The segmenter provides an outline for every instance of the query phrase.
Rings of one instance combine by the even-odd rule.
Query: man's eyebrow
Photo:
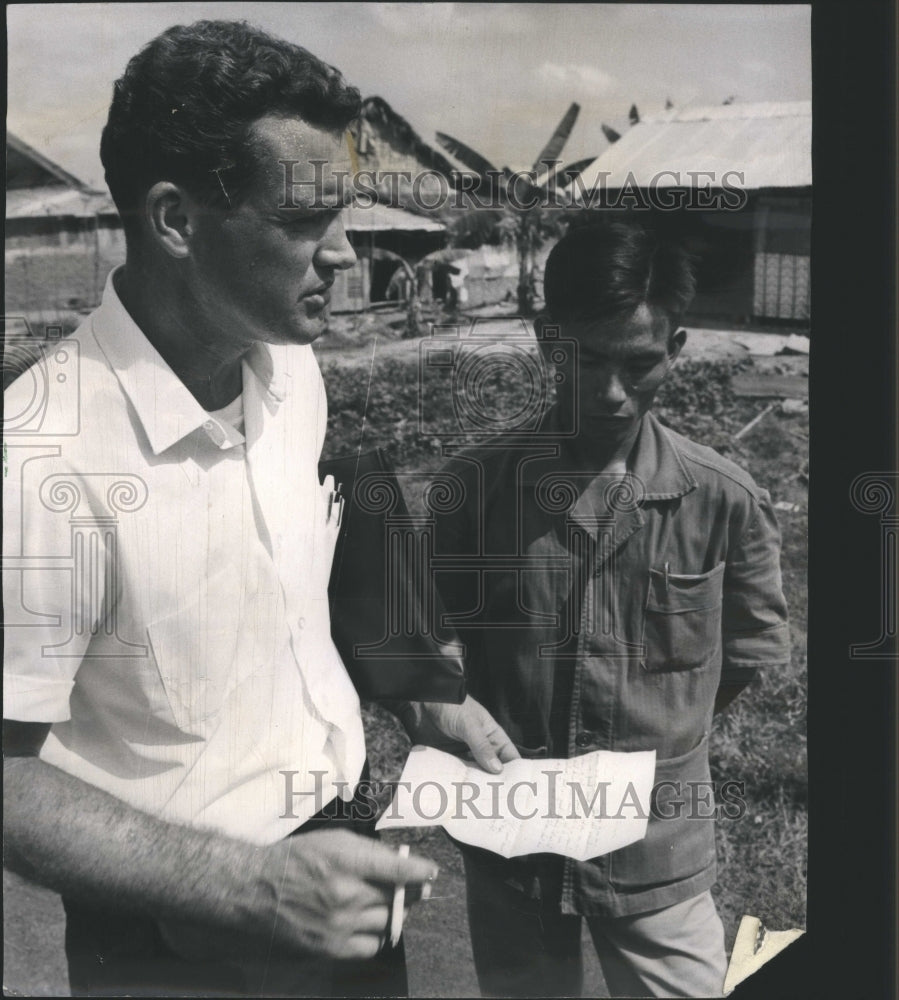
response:
[[[277,206],[278,212],[286,217],[290,217],[294,214],[312,211],[339,211],[347,206],[351,200],[346,191],[342,192],[336,188],[334,190],[317,192],[296,192],[289,202],[280,202]]]
[[[291,210],[304,211],[338,210],[346,206],[353,197],[354,188],[350,177],[341,175],[335,177],[298,180],[289,183],[277,191],[277,210],[287,213]]]
[[[310,212],[324,212],[331,211],[336,212],[341,210],[346,206],[334,196],[333,198],[323,198],[309,199],[305,201],[297,200],[292,204],[281,204],[276,206],[278,214],[288,218],[293,216]]]

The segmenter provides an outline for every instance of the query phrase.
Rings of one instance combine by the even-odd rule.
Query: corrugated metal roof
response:
[[[722,177],[729,172],[742,173],[742,180],[731,173],[725,183],[746,190],[773,187],[806,187],[812,184],[811,153],[811,101],[756,104],[736,104],[674,110],[643,120],[626,132],[584,171],[578,189],[637,187],[692,187],[720,186]],[[705,173],[698,180],[691,179],[689,171]],[[716,181],[709,180],[705,172],[712,172]]]
[[[437,221],[416,215],[403,209],[376,203],[371,205],[352,204],[344,210],[343,217],[345,228],[349,231],[410,231],[441,232],[445,230],[445,226]]]
[[[6,192],[6,219],[13,219],[51,217],[91,217],[95,215],[117,215],[115,206],[110,197],[103,193],[55,187],[13,189]]]

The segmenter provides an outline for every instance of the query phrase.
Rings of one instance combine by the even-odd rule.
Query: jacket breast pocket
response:
[[[645,650],[644,669],[650,672],[662,672],[692,670],[706,665],[716,654],[720,645],[724,563],[720,563],[707,573],[695,575],[677,574],[651,568],[645,612],[643,639]]]

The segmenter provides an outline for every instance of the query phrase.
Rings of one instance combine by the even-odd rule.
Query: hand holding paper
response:
[[[479,766],[488,772],[499,773],[502,769],[503,764],[519,758],[519,753],[503,729],[482,705],[469,695],[462,704],[438,703],[420,703],[414,734],[410,734],[413,742],[445,749],[451,751],[470,752]]]

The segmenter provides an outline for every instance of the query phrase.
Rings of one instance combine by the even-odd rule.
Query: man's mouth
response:
[[[317,311],[326,308],[330,303],[331,295],[330,291],[331,287],[331,282],[311,291],[302,296],[302,300],[310,307]]]

